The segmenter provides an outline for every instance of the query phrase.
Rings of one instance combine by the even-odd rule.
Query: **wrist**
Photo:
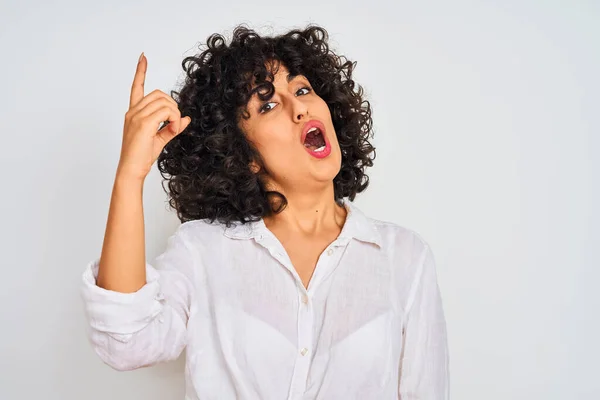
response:
[[[136,186],[143,185],[144,181],[145,181],[145,177],[141,177],[127,172],[118,168],[116,174],[115,180],[115,184],[129,186]]]

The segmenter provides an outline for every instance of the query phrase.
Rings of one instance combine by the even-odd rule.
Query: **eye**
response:
[[[261,114],[269,111],[275,107],[267,109],[267,106],[270,104],[275,104],[275,102],[266,102],[268,103],[264,103],[261,107],[260,106],[259,113],[262,113]]]
[[[268,108],[268,105],[271,104],[275,104],[275,102],[265,102],[259,109],[259,113],[263,114],[273,109],[275,107],[272,107]],[[305,94],[307,94],[312,91],[312,88],[308,86],[305,86],[298,90],[296,93],[298,93],[303,90],[306,90]]]
[[[300,89],[299,90],[297,93],[300,91],[305,89],[306,90],[308,91],[305,93],[308,93],[312,91],[312,88],[307,86],[305,87],[304,87]]]

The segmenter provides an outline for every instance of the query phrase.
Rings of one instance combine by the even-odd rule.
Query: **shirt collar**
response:
[[[355,205],[351,202],[344,199],[344,204],[347,210],[347,217],[338,239],[353,239],[374,244],[381,247],[381,236],[374,222],[368,217]],[[226,237],[237,239],[250,239],[259,237],[265,234],[267,229],[262,218],[259,220],[243,224],[239,223],[234,223],[230,226],[225,228],[224,233]]]

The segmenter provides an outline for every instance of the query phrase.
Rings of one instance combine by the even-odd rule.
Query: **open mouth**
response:
[[[323,152],[326,148],[326,142],[324,137],[321,131],[318,127],[312,127],[307,133],[303,143],[306,148],[312,152],[317,153]]]

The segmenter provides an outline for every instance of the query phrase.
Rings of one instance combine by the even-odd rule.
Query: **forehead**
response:
[[[304,76],[301,74],[290,74],[289,69],[281,62],[276,62],[272,61],[264,65],[267,71],[273,74],[273,84],[276,85],[281,84],[285,85],[291,82],[295,78],[299,76]],[[257,77],[253,75],[251,85],[253,90],[257,85],[256,81]],[[270,77],[266,79],[270,82]]]
[[[285,76],[288,74],[289,70],[286,65],[280,62],[272,62],[266,64],[267,70],[274,73],[276,77],[280,78]]]

